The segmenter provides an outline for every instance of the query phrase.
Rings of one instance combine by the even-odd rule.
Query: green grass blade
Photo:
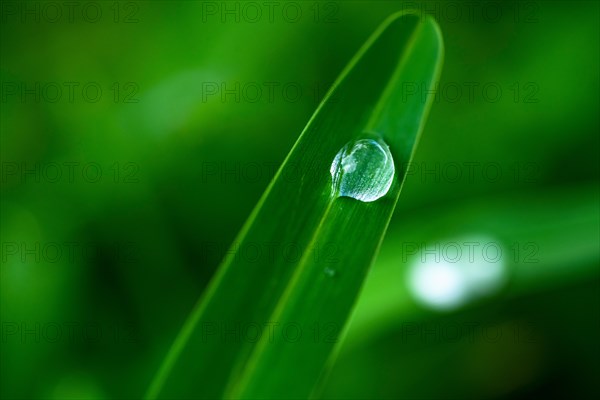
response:
[[[406,96],[402,86],[407,82],[429,89],[440,73],[443,50],[439,29],[432,19],[409,14],[396,14],[384,22],[347,66],[313,116],[247,222],[213,280],[188,319],[148,392],[148,398],[229,398],[284,397],[305,398],[310,394],[347,320],[369,267],[377,251],[398,199],[405,173],[404,167],[411,158],[431,102],[418,96]],[[332,198],[329,168],[336,154],[347,142],[360,136],[365,131],[376,131],[385,139],[395,160],[396,174],[388,194],[375,202],[365,203],[349,198]]]

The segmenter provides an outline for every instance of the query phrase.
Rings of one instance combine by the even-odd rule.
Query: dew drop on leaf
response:
[[[395,171],[394,162],[388,146],[384,141],[378,138],[361,138],[347,143],[336,155],[331,166],[330,171],[332,178],[332,189],[334,197],[350,197],[363,202],[372,202],[386,195],[391,186]]]

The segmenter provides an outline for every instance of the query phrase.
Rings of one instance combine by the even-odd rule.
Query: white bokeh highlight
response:
[[[443,311],[449,311],[454,310],[470,302],[496,293],[505,283],[507,275],[505,257],[505,250],[499,241],[487,236],[482,235],[470,237],[452,239],[425,245],[410,258],[407,280],[410,292],[415,300],[427,308]]]

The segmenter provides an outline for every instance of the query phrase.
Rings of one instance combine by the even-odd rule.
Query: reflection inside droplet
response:
[[[335,269],[327,267],[324,270],[325,275],[327,275],[329,277],[333,277],[337,274],[336,273]]]

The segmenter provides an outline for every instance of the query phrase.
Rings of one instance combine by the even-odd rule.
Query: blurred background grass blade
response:
[[[583,397],[595,390],[592,379],[598,359],[588,350],[600,332],[596,318],[584,313],[568,312],[598,300],[598,276],[600,215],[597,185],[583,185],[568,192],[554,189],[545,192],[486,197],[417,218],[408,218],[389,232],[357,303],[344,343],[320,394],[325,398],[363,398],[376,392],[384,398],[487,398],[547,384],[543,382],[543,375],[549,373],[564,377],[571,391]],[[492,258],[504,272],[496,275],[494,285],[479,280],[479,288],[488,287],[480,298],[463,298],[447,307],[433,299],[434,284],[424,292],[411,277],[415,270],[432,264],[432,259],[422,258],[425,251],[432,255],[445,254],[444,245],[455,247],[467,240],[473,245],[475,256],[485,246],[503,249],[500,256],[476,261],[481,270],[490,270]],[[395,385],[388,384],[395,377],[372,372],[372,360],[383,360],[382,369],[403,372],[405,379],[395,379]],[[455,265],[459,279],[451,282],[458,284],[470,275],[469,264],[458,260]],[[564,371],[572,368],[567,361],[574,357],[582,363],[571,376]],[[556,347],[562,340],[570,344],[568,353],[557,352]],[[354,383],[352,376],[367,376],[367,385]],[[505,360],[517,358],[523,365],[518,369]],[[438,377],[435,385],[426,384],[432,375]],[[441,357],[422,357],[430,352],[436,353]],[[573,324],[586,329],[572,329]]]
[[[377,260],[364,286],[354,312],[344,344],[346,351],[356,344],[392,326],[422,318],[432,312],[440,311],[444,313],[504,299],[511,299],[587,281],[598,277],[600,211],[598,207],[598,186],[592,185],[575,188],[568,193],[558,190],[549,190],[545,193],[496,196],[477,199],[417,218],[406,217],[401,225],[389,230]],[[481,287],[490,286],[479,298],[461,297],[446,307],[440,302],[431,303],[433,291],[425,292],[412,280],[410,275],[432,263],[433,257],[426,257],[427,253],[440,261],[446,258],[456,259],[457,284],[468,277],[470,263],[483,270],[498,267],[498,273],[489,277],[492,284],[480,279],[478,283]],[[471,246],[473,255],[488,253],[487,260],[469,259],[460,260],[451,251],[468,241]],[[571,232],[566,237],[563,232]]]
[[[315,113],[238,237],[216,275],[181,331],[148,392],[148,398],[223,397],[286,397],[303,398],[309,395],[346,321],[385,231],[400,193],[406,166],[412,155],[431,101],[416,97],[404,98],[402,86],[406,81],[429,88],[439,76],[443,50],[440,32],[433,19],[410,14],[395,14],[384,22],[347,66]],[[388,194],[375,202],[365,203],[349,198],[332,198],[329,168],[337,152],[348,142],[361,136],[366,131],[377,131],[389,146],[395,160],[396,174]],[[250,255],[257,248],[270,248],[256,257]]]

